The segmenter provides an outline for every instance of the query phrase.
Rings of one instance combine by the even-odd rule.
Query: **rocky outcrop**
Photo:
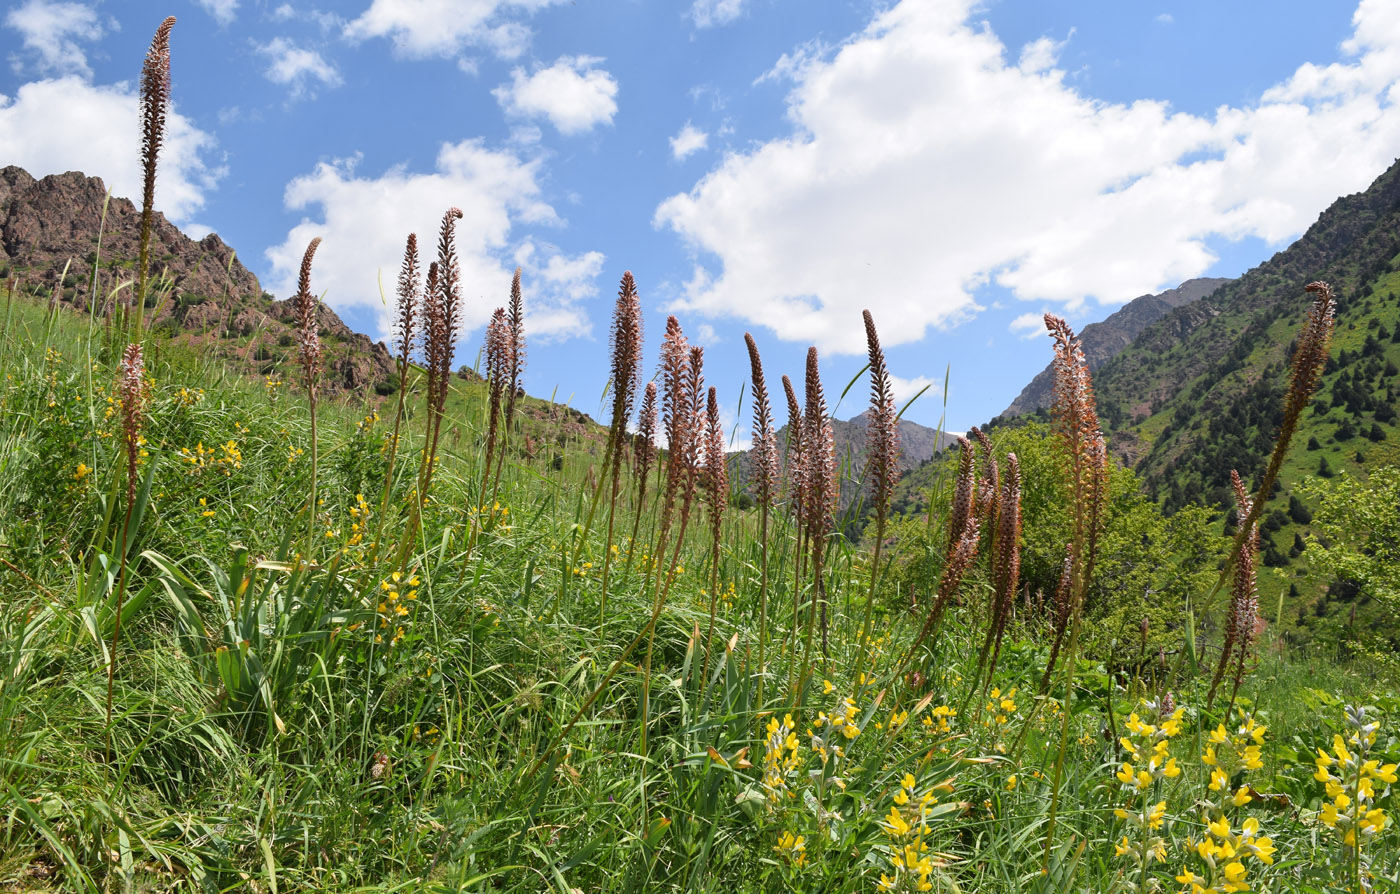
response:
[[[102,179],[72,172],[36,179],[20,167],[0,167],[0,273],[26,290],[47,297],[59,289],[62,300],[78,310],[88,310],[94,298],[103,311],[115,300],[130,301],[139,256],[140,212],[128,198],[109,197]],[[262,290],[257,277],[238,260],[234,251],[214,232],[195,242],[157,212],[153,218],[149,274],[158,297],[145,319],[152,330],[174,340],[196,341],[238,362],[261,355],[256,371],[265,372],[291,359],[291,302],[276,301]],[[331,391],[364,391],[393,380],[394,363],[385,345],[349,329],[329,307],[321,307],[321,334],[326,346],[325,385]],[[252,338],[257,350],[237,342]]]

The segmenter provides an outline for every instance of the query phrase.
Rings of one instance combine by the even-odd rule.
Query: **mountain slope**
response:
[[[1094,384],[1111,451],[1136,469],[1149,490],[1169,512],[1192,501],[1230,508],[1229,477],[1232,469],[1255,481],[1268,459],[1281,416],[1292,347],[1310,300],[1303,287],[1314,279],[1330,282],[1339,301],[1330,361],[1311,407],[1304,414],[1263,521],[1262,604],[1270,606],[1269,618],[1303,626],[1335,624],[1339,616],[1359,617],[1348,590],[1307,574],[1310,506],[1294,487],[1304,479],[1347,472],[1365,476],[1368,467],[1400,460],[1400,300],[1400,166],[1391,167],[1365,192],[1337,199],[1299,240],[1263,263],[1199,301],[1174,309],[1145,329],[1133,343],[1096,372]],[[1378,608],[1360,605],[1362,623],[1369,621]]]
[[[1198,278],[1184,282],[1176,288],[1154,295],[1144,295],[1132,300],[1102,321],[1085,326],[1080,335],[1083,348],[1091,372],[1096,371],[1112,358],[1127,348],[1146,327],[1171,311],[1207,296],[1230,280],[1222,278]],[[1053,369],[1048,364],[1022,391],[1002,413],[1003,417],[1014,417],[1049,407],[1053,399]]]
[[[107,192],[102,180],[73,172],[36,179],[20,167],[0,167],[0,278],[15,281],[22,290],[48,299],[61,284],[61,299],[77,311],[89,311],[95,298],[99,315],[115,299],[129,301],[139,252],[139,210],[126,198],[113,197],[103,213]],[[213,351],[258,374],[268,374],[285,362],[293,349],[291,302],[275,300],[215,233],[194,242],[157,212],[152,227],[151,270],[154,296],[147,297],[153,313],[146,317],[153,332],[202,352]],[[349,329],[328,306],[321,305],[321,336],[326,349],[325,384],[330,391],[386,390],[392,387],[393,363],[385,346]]]

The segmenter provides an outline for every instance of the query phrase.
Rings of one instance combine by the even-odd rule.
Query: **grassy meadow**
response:
[[[782,489],[762,534],[762,506],[722,505],[716,566],[708,502],[697,492],[684,536],[657,550],[665,487],[654,471],[642,505],[629,463],[623,463],[613,539],[607,540],[607,436],[563,408],[535,402],[495,448],[506,457],[497,483],[484,473],[490,385],[451,377],[437,469],[419,513],[413,507],[430,410],[420,367],[412,368],[392,473],[395,402],[319,401],[315,512],[311,512],[311,412],[295,371],[261,380],[237,376],[195,354],[149,342],[129,520],[124,393],[100,323],[20,296],[6,296],[0,367],[0,804],[0,886],[7,890],[876,891],[1385,891],[1400,873],[1390,801],[1397,745],[1394,691],[1362,665],[1337,667],[1255,643],[1233,700],[1205,704],[1220,643],[1190,640],[1179,618],[1172,653],[1125,668],[1064,647],[1047,681],[1055,611],[1030,600],[1010,611],[994,665],[986,650],[999,572],[990,548],[969,562],[931,630],[958,483],[952,465],[921,514],[889,538],[872,591],[873,543],[825,536],[820,590]],[[1068,455],[1051,432],[1025,486]],[[874,592],[869,635],[862,646],[865,598]],[[1350,725],[1345,705],[1370,706]]]
[[[1236,515],[1222,535],[1213,512],[1190,506],[1167,518],[1107,456],[1079,343],[1063,322],[1047,314],[1058,378],[1055,424],[975,432],[933,465],[929,484],[891,514],[898,416],[874,321],[866,314],[871,397],[868,463],[837,463],[815,348],[798,385],[768,392],[757,344],[750,341],[755,450],[748,494],[732,488],[714,388],[704,390],[703,351],[669,318],[660,362],[640,355],[640,300],[625,274],[612,326],[609,428],[517,390],[525,336],[520,291],[491,320],[478,376],[454,372],[461,302],[450,209],[425,272],[410,236],[396,294],[397,384],[379,397],[325,391],[311,242],[296,295],[295,360],[258,379],[142,326],[144,309],[170,299],[167,284],[148,282],[152,193],[169,91],[169,18],[153,40],[142,78],[144,225],[137,279],[85,314],[8,285],[0,327],[0,891],[865,892],[1364,892],[1400,887],[1400,832],[1395,825],[1400,706],[1389,663],[1291,652],[1258,603],[1257,527],[1328,356],[1334,306],[1324,285],[1293,351],[1293,377],[1267,472],[1235,487]],[[865,482],[864,505],[838,515],[842,476]],[[1394,576],[1373,550],[1358,567],[1383,584]],[[780,467],[775,418],[786,405],[790,437]]]

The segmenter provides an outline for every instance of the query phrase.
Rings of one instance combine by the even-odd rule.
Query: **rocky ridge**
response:
[[[87,312],[95,301],[103,313],[114,300],[129,300],[139,254],[140,212],[129,199],[112,197],[102,217],[108,191],[102,180],[75,171],[36,179],[21,167],[0,167],[0,275],[32,294],[49,298],[58,288],[61,300],[77,311]],[[176,342],[211,350],[260,374],[269,374],[291,358],[293,312],[289,300],[279,301],[262,289],[256,276],[237,259],[234,250],[213,233],[196,242],[156,212],[152,229],[150,275],[167,297],[155,303],[146,320],[152,332]],[[350,329],[329,307],[321,306],[321,337],[326,346],[325,387],[331,392],[352,392],[389,386],[395,366],[386,346]]]

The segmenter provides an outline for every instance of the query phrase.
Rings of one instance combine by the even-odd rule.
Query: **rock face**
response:
[[[1176,288],[1154,295],[1143,295],[1133,300],[1102,321],[1085,326],[1080,336],[1090,371],[1094,372],[1127,347],[1150,325],[1174,310],[1208,296],[1230,280],[1222,278],[1197,278],[1185,282]],[[1053,398],[1053,369],[1048,365],[1025,387],[1021,393],[1000,415],[1007,417],[1018,416],[1051,406]]]
[[[130,302],[137,276],[140,235],[140,212],[129,199],[112,197],[104,212],[107,190],[102,180],[73,172],[36,179],[20,167],[0,167],[0,273],[30,292],[48,297],[62,284],[61,299],[78,311],[88,310],[94,298],[102,312],[115,300]],[[150,249],[151,290],[162,298],[146,315],[147,326],[170,339],[199,345],[251,366],[255,372],[266,373],[290,359],[291,310],[288,301],[277,302],[263,292],[256,276],[237,260],[233,249],[212,233],[195,242],[157,212],[153,219]],[[394,365],[386,347],[350,330],[329,307],[321,307],[321,335],[327,342],[325,386],[332,391],[360,391],[392,380]]]

